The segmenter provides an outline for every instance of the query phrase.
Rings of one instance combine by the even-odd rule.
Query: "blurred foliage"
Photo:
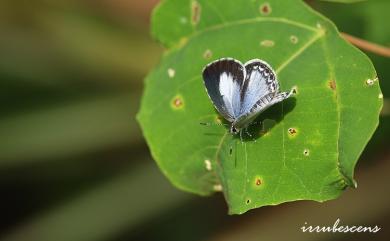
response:
[[[163,51],[149,36],[149,14],[157,0],[134,1],[122,0],[49,0],[19,1],[5,0],[0,2],[0,188],[1,192],[0,211],[0,240],[56,240],[60,237],[64,240],[193,240],[217,239],[229,229],[236,233],[245,232],[251,237],[262,237],[268,240],[276,240],[269,233],[253,234],[247,231],[246,227],[261,225],[256,218],[273,217],[286,221],[284,227],[290,227],[295,235],[302,237],[297,231],[301,224],[294,218],[299,214],[308,212],[306,218],[310,219],[310,213],[317,213],[304,208],[298,209],[288,204],[275,208],[269,207],[241,217],[226,217],[226,207],[221,196],[205,199],[185,195],[171,186],[157,169],[142,138],[134,117],[138,108],[144,77],[147,71],[154,66]],[[314,7],[333,19],[341,30],[389,46],[387,0],[370,0],[365,3],[341,4],[311,2]],[[334,206],[321,216],[330,218],[334,215],[348,215],[342,211],[356,213],[356,224],[386,224],[389,216],[388,206],[379,201],[383,186],[373,184],[368,190],[377,192],[360,194],[358,189],[354,192],[361,202],[370,201],[368,207],[375,207],[378,212],[370,212],[371,208],[344,209],[350,202],[333,201]],[[387,117],[382,117],[382,121],[371,143],[371,149],[363,156],[365,165],[357,168],[365,172],[374,166],[382,167],[383,173],[372,168],[367,179],[379,182],[384,181],[386,167],[381,166],[387,158],[386,153],[389,133],[389,123]],[[388,60],[382,57],[370,55],[378,72],[385,97],[390,94]],[[346,237],[334,235],[333,239],[351,239],[354,235]],[[268,219],[270,225],[278,226],[278,220]],[[289,233],[277,229],[272,233]],[[374,14],[376,10],[386,14]]]

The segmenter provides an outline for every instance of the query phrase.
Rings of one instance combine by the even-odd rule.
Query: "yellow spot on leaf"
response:
[[[273,47],[275,45],[274,41],[270,40],[265,40],[261,41],[260,45],[266,47]]]
[[[176,95],[171,101],[171,107],[176,110],[184,108],[184,104],[183,97],[180,95]]]

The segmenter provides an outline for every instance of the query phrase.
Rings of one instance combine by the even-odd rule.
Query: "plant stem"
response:
[[[342,37],[343,37],[348,41],[359,48],[385,57],[390,57],[390,48],[373,43],[370,42],[356,37],[345,33],[341,33]]]

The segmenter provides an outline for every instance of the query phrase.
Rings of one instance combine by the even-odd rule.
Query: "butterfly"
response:
[[[247,128],[254,120],[257,116],[271,106],[288,98],[294,93],[294,88],[289,92],[279,92],[279,84],[275,72],[268,63],[259,59],[253,59],[243,64],[238,60],[231,58],[222,58],[208,64],[203,70],[203,78],[207,93],[218,112],[230,123],[230,133],[237,134],[243,129]]]

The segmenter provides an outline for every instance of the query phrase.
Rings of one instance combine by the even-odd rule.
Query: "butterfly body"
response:
[[[230,133],[235,134],[239,133],[241,129],[246,128],[258,115],[271,106],[291,96],[292,92],[279,92],[279,86],[275,72],[265,61],[258,59],[251,60],[243,64],[239,61],[232,58],[224,58],[212,62],[205,67],[203,71],[203,78],[206,90],[212,102],[217,110],[225,119],[231,123]]]

